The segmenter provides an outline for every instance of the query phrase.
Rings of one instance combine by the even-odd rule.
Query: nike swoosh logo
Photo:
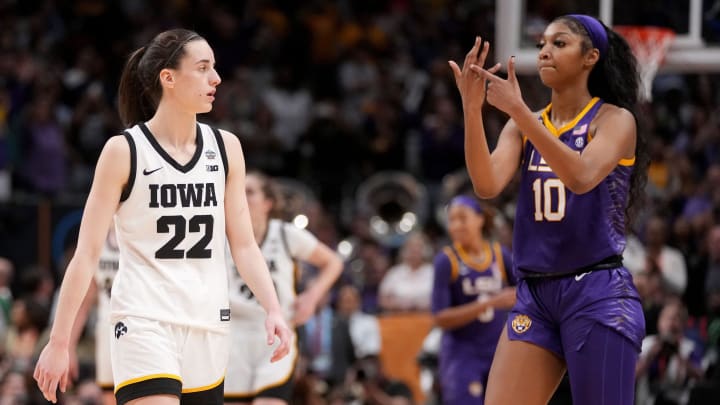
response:
[[[585,276],[591,273],[592,272],[587,272],[575,276],[575,280],[578,281],[582,280]]]
[[[143,172],[144,175],[149,175],[163,168],[162,167],[162,166],[153,170],[144,169]]]

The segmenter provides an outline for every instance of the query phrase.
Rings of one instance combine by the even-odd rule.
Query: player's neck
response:
[[[189,144],[195,144],[197,133],[196,123],[196,114],[189,114],[170,107],[161,102],[156,112],[152,118],[146,123],[155,138],[163,144],[168,144],[176,147]]]
[[[587,105],[591,101],[592,97],[586,89],[582,91],[576,88],[569,88],[565,89],[553,89],[551,101],[552,105],[550,113],[550,119],[557,128],[574,120]]]
[[[473,257],[478,257],[484,254],[484,249],[485,244],[484,240],[480,239],[480,240],[468,242],[468,243],[463,245],[462,247],[466,254]]]

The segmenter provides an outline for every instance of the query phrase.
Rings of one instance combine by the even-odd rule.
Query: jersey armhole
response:
[[[455,251],[451,248],[447,246],[443,248],[443,251],[450,261],[451,267],[450,281],[453,282],[456,280],[459,274],[459,266],[458,259],[454,252]]]
[[[130,155],[130,171],[127,183],[123,189],[120,199],[120,202],[123,202],[128,199],[133,188],[134,183],[136,174],[137,162],[137,153],[135,144],[134,140],[131,135],[128,131],[124,131],[123,134],[129,145]]]
[[[502,279],[505,283],[509,282],[507,275],[506,268],[504,262],[501,245],[497,242],[493,242],[493,249],[495,257]]]
[[[221,157],[224,169],[226,180],[228,175],[228,161],[225,146],[220,131],[216,128],[213,127],[212,130],[216,139],[216,141]]]
[[[289,245],[286,232],[285,227],[288,223],[282,222],[280,224],[280,230],[282,243],[287,255],[291,258],[292,261],[296,261],[296,259],[292,254]]]

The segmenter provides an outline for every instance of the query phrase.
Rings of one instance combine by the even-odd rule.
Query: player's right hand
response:
[[[461,69],[454,61],[449,61],[455,80],[457,86],[464,104],[470,103],[472,107],[481,107],[485,100],[486,80],[483,75],[479,74],[471,69],[472,65],[483,67],[485,63],[490,47],[489,42],[483,42],[481,37],[476,37],[474,45],[466,55]],[[501,65],[497,63],[487,71],[494,73],[498,71]]]
[[[267,335],[267,344],[270,345],[274,344],[276,335],[279,339],[280,343],[273,353],[271,358],[271,362],[275,362],[286,356],[289,352],[290,348],[291,332],[285,320],[280,311],[268,312],[265,324]]]
[[[69,351],[67,345],[55,343],[51,340],[42,351],[36,365],[33,377],[37,381],[38,387],[42,393],[45,399],[53,403],[57,403],[57,390],[59,386],[61,392],[65,392],[68,380],[69,362]]]

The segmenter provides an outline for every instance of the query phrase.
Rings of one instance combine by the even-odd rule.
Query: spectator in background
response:
[[[362,359],[368,357],[375,357],[379,356],[381,348],[381,338],[379,322],[376,316],[367,314],[362,312],[360,304],[360,295],[358,289],[352,285],[345,285],[339,289],[337,300],[337,312],[340,317],[347,320],[351,339],[356,359]]]
[[[399,256],[400,262],[389,269],[383,278],[379,288],[379,303],[382,311],[428,311],[430,306],[433,278],[433,268],[430,258],[433,253],[431,245],[424,234],[418,232],[408,236],[400,251]]]
[[[626,253],[628,263],[637,263],[633,265],[628,264],[628,269],[634,274],[641,272],[658,273],[662,275],[663,284],[668,291],[676,295],[682,295],[687,285],[687,270],[685,259],[679,250],[668,245],[667,241],[668,233],[666,219],[658,215],[653,215],[645,225],[645,243],[644,248],[635,244]]]
[[[703,372],[701,365],[702,348],[695,342],[684,335],[685,330],[684,326],[687,319],[687,312],[682,302],[676,299],[672,299],[664,305],[659,317],[657,327],[657,334],[649,335],[643,340],[641,353],[636,368],[636,375],[639,381],[637,405],[676,405],[685,404],[689,395],[689,389],[693,381],[702,378]]]

